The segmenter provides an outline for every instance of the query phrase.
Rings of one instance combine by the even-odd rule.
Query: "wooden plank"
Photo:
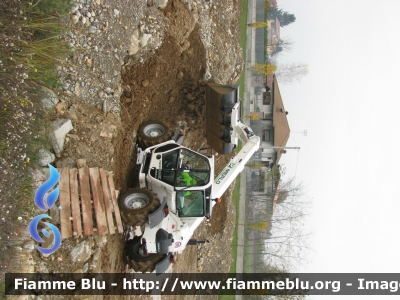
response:
[[[108,226],[109,234],[114,234],[115,230],[113,218],[111,209],[111,205],[109,191],[107,178],[105,173],[103,169],[99,169],[100,174],[101,182],[103,194],[103,198],[105,207],[106,215]]]
[[[89,174],[92,192],[94,208],[95,212],[97,227],[99,235],[104,235],[108,233],[107,224],[103,199],[103,196],[100,185],[99,172],[98,168],[89,168]]]
[[[109,174],[108,179],[109,186],[110,188],[111,198],[114,210],[115,216],[117,223],[118,232],[121,233],[123,233],[123,229],[121,217],[119,207],[117,201],[117,196],[113,180],[113,175],[111,174]]]
[[[83,227],[84,235],[93,235],[93,224],[92,209],[90,192],[89,173],[89,167],[84,168],[80,168],[78,172],[79,172],[79,177],[80,195],[82,210],[82,215]]]
[[[59,169],[60,176],[59,187],[60,191],[59,196],[60,207],[61,205],[60,213],[61,233],[62,239],[64,239],[72,237],[71,215],[70,200],[69,177],[69,173],[68,168]]]
[[[79,171],[75,168],[69,170],[70,197],[71,201],[72,216],[73,220],[72,219],[73,228],[74,232],[79,236],[82,235],[82,234],[81,212],[79,202],[78,181],[77,175]]]

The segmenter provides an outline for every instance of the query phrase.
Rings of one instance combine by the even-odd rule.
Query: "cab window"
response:
[[[187,149],[179,149],[162,154],[160,165],[161,169],[158,173],[159,174],[157,178],[166,183],[173,186],[178,187],[203,186],[208,184],[210,180],[210,167],[208,159],[194,152]]]
[[[204,191],[181,190],[177,192],[176,201],[176,205],[179,217],[199,217],[204,216]]]

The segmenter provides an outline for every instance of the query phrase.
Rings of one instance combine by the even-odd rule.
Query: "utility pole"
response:
[[[283,146],[285,147],[279,146],[272,146],[268,147],[262,147],[265,149],[295,149],[300,150],[300,147],[287,147]]]

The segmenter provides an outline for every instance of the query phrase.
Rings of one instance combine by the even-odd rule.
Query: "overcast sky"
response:
[[[309,64],[309,74],[299,83],[279,85],[292,132],[287,145],[301,147],[300,151],[288,150],[280,162],[286,166],[288,176],[296,176],[296,182],[302,181],[307,185],[308,196],[313,201],[313,212],[308,223],[313,232],[312,245],[314,252],[310,254],[310,263],[306,266],[299,268],[298,272],[333,272],[337,273],[360,272],[400,272],[400,198],[399,194],[400,180],[399,170],[400,160],[400,34],[400,0],[350,0],[346,1],[328,0],[278,0],[278,7],[296,16],[296,22],[281,29],[281,37],[291,39],[294,43],[293,51],[280,56],[279,62],[297,62]],[[307,129],[307,138],[297,133]],[[366,299],[379,299],[372,296]]]

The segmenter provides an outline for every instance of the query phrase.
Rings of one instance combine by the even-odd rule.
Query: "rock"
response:
[[[78,269],[73,272],[74,273],[83,273],[85,272],[81,269]]]
[[[69,157],[63,157],[59,159],[58,159],[55,164],[57,168],[75,168],[76,166],[76,162],[75,164],[74,160]]]
[[[79,9],[79,5],[77,4],[75,4],[71,7],[70,11],[72,14],[78,11]]]
[[[132,35],[131,38],[129,49],[129,55],[132,55],[136,54],[139,50],[139,44],[140,42],[138,36],[138,30],[135,30]]]
[[[75,108],[73,107],[71,107],[68,111],[68,115],[69,119],[74,120],[72,121],[77,121],[78,119]]]
[[[185,39],[181,44],[182,51],[187,51],[185,50],[189,49],[190,45],[190,42],[189,41]]]
[[[39,91],[42,105],[45,109],[52,109],[59,101],[57,96],[52,90],[45,87],[41,87],[40,92]]]
[[[168,0],[155,0],[155,4],[158,8],[163,9],[167,6],[168,2]]]
[[[32,241],[30,241],[26,243],[21,247],[25,250],[29,252],[33,251],[35,248],[35,243]]]
[[[49,151],[42,148],[40,149],[39,150],[39,156],[38,163],[39,165],[44,167],[51,163],[55,160],[55,155]]]
[[[80,86],[79,82],[76,82],[75,85],[74,92],[76,96],[81,97],[82,93],[81,84]]]
[[[96,248],[96,249],[93,254],[92,260],[95,262],[100,258],[101,254],[101,250],[100,248]]]
[[[63,102],[58,102],[56,106],[55,105],[56,111],[57,113],[61,115],[65,114],[64,113],[65,105]]]
[[[202,259],[201,257],[198,261],[198,266],[202,266],[204,261],[203,257]]]
[[[51,223],[56,225],[60,224],[60,212],[57,206],[55,205],[54,205],[49,209],[49,213],[51,218]]]
[[[105,114],[107,113],[107,100],[104,100],[103,102],[102,109]]]
[[[67,119],[59,119],[52,122],[52,124],[53,131],[50,135],[50,139],[54,150],[56,154],[58,154],[62,152],[64,147],[65,137],[68,132],[73,129],[72,125],[71,120]]]
[[[177,79],[182,79],[183,77],[183,72],[181,71],[179,71],[177,75]]]
[[[109,95],[114,93],[114,90],[109,87],[108,87],[104,90],[108,95],[109,93]]]
[[[86,273],[88,270],[88,263],[85,263],[82,269],[83,273]]]
[[[142,81],[142,85],[143,87],[147,87],[149,84],[149,80],[146,79]]]
[[[105,235],[103,236],[93,235],[95,241],[98,247],[100,248],[104,247],[107,243],[107,236]]]
[[[45,263],[45,262],[42,261],[42,262],[38,264],[37,268],[38,268],[39,273],[49,273],[49,271]]]
[[[93,65],[93,60],[89,58],[85,61],[85,63],[88,67],[92,67]]]
[[[97,32],[97,27],[95,26],[89,26],[88,31],[89,33],[93,34]]]
[[[74,247],[70,252],[70,254],[72,262],[76,263],[79,262],[83,262],[87,261],[90,257],[91,255],[91,251],[90,246],[88,241],[86,240]]]
[[[145,47],[147,45],[148,41],[152,36],[151,34],[143,34],[142,39],[141,37],[140,44],[143,46],[141,47]]]
[[[71,18],[70,16],[72,24],[77,24],[79,21],[79,16],[75,15],[71,15]]]
[[[120,15],[120,11],[116,9],[114,9],[114,16],[117,17]]]
[[[74,134],[67,134],[66,136],[71,138],[74,139],[79,140],[79,136]]]

